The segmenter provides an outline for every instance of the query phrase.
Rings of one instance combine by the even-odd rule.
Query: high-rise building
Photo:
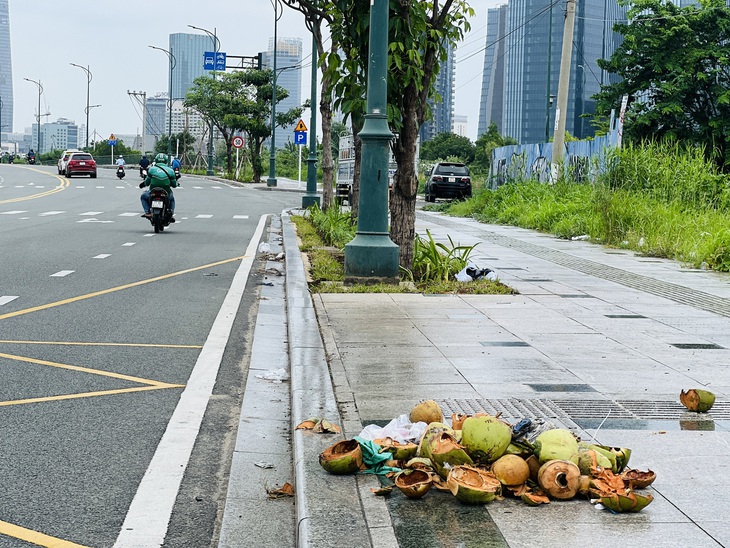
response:
[[[478,137],[486,133],[492,123],[495,123],[499,133],[503,134],[504,80],[504,73],[506,46],[506,30],[508,9],[506,4],[490,9],[487,14],[487,26],[486,45],[484,59],[480,109],[477,130]]]
[[[146,114],[145,131],[146,135],[153,136],[156,138],[167,134],[166,116],[167,110],[167,92],[163,93],[158,93],[151,97],[146,97]]]
[[[60,118],[55,122],[41,124],[40,143],[40,149],[35,152],[44,154],[55,150],[62,150],[78,148],[80,131],[78,126],[72,121],[64,118]],[[32,124],[32,146],[37,146],[38,140],[38,124]]]
[[[285,112],[291,109],[302,105],[301,94],[301,83],[302,73],[301,68],[303,47],[301,38],[286,38],[278,37],[276,48],[277,87],[286,89],[289,97],[277,102],[276,112]],[[276,128],[275,143],[277,149],[285,146],[288,141],[294,142],[294,132],[296,123],[289,126]],[[263,66],[268,69],[273,69],[274,41],[271,37],[269,41],[268,51],[263,53]]]
[[[9,0],[0,0],[0,99],[2,102],[2,108],[0,112],[0,131],[7,133],[13,132],[13,112],[14,112],[12,67],[9,13]]]
[[[515,138],[522,144],[545,142],[553,135],[564,25],[563,4],[545,0],[510,0],[507,8],[506,31],[501,35],[497,30],[497,38],[506,43],[503,81],[504,89],[501,134]],[[622,38],[612,30],[613,24],[626,19],[627,6],[619,6],[616,0],[586,0],[577,3],[573,42],[567,112],[563,114],[566,122],[566,131],[579,138],[593,136],[593,127],[585,116],[595,112],[595,102],[591,97],[599,92],[601,84],[609,83],[612,78],[597,66],[597,59],[610,57]],[[495,107],[494,94],[498,86],[496,74],[490,75],[491,80],[484,74],[481,109],[484,113],[480,120],[479,132],[486,131],[489,120],[497,120],[487,115],[488,109]],[[490,88],[493,100],[489,104]]]
[[[209,71],[204,70],[204,52],[213,50],[213,39],[206,34],[175,33],[169,35],[169,47],[175,57],[175,64],[172,74],[172,99],[184,99],[188,91],[192,87],[194,79],[200,76],[213,74]]]
[[[432,119],[425,122],[422,126],[419,133],[420,141],[425,142],[430,140],[441,133],[448,133],[452,131],[453,122],[455,79],[455,50],[450,44],[447,48],[447,57],[446,61],[441,63],[439,72],[436,76],[435,85],[435,92],[440,96],[440,100],[436,101],[432,99],[428,100],[432,114]]]

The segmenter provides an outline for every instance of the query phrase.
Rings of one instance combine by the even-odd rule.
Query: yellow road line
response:
[[[0,315],[0,320],[6,319],[22,315],[80,301],[147,284],[171,278],[177,276],[241,260],[246,257],[245,255],[211,263],[156,277],[95,292],[26,309]]]
[[[0,353],[0,358],[5,358],[10,360],[19,361],[75,371],[85,373],[99,375],[142,384],[164,388],[177,387],[182,386],[132,376],[106,371],[53,362],[4,353]]]
[[[87,548],[82,545],[67,541],[62,540],[54,537],[16,525],[4,521],[0,521],[0,534],[2,534],[28,542],[40,546],[51,548]]]
[[[39,341],[17,340],[0,340],[0,344],[13,344],[36,345],[60,345],[83,346],[121,347],[159,348],[188,349],[202,349],[202,345],[163,344],[135,343],[122,343],[100,342],[82,342],[60,341]]]
[[[103,396],[146,391],[174,388],[184,388],[185,385],[176,385],[170,384],[168,385],[145,386],[111,390],[72,394],[66,394],[62,395],[23,399],[19,400],[12,400],[0,402],[0,407],[7,406],[56,401],[85,398],[90,397]]]
[[[0,200],[0,204],[5,204],[19,202],[43,197],[57,193],[64,190],[70,186],[70,182],[56,175],[49,175],[56,178],[60,181],[60,185],[53,189],[29,196],[11,199]],[[41,170],[33,168],[24,168],[48,175],[49,174]]]

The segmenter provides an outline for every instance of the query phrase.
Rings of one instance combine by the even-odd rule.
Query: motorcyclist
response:
[[[146,155],[143,155],[139,163],[140,169],[140,175],[142,178],[143,174],[143,171],[149,168],[150,162]]]
[[[27,155],[28,163],[32,165],[35,164],[35,153],[33,149],[32,148],[28,151]]]
[[[155,158],[153,166],[149,167],[145,180],[139,184],[139,188],[149,187],[150,189],[158,187],[163,189],[167,192],[169,199],[170,216],[174,215],[175,205],[175,201],[172,189],[178,186],[174,171],[167,165],[169,160],[167,155],[163,153],[158,153]],[[142,216],[146,218],[151,218],[151,200],[150,191],[146,190],[142,194],[140,198],[144,213]],[[175,219],[172,216],[169,223],[174,223]]]
[[[173,169],[180,169],[181,165],[181,164],[178,158],[173,156],[171,162],[170,167]]]
[[[116,165],[119,166],[125,166],[126,164],[125,159],[124,161],[123,155],[119,155],[118,159],[116,161]]]

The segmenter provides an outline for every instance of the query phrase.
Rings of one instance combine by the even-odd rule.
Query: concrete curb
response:
[[[296,424],[313,417],[321,417],[342,424],[334,393],[325,351],[314,308],[304,273],[304,267],[290,215],[284,211],[282,215],[283,240],[286,266],[286,302],[291,378],[291,408],[293,460],[296,492],[297,546],[301,548],[338,548],[342,546],[363,546],[370,536],[358,493],[357,479],[353,476],[330,476],[319,465],[318,456],[325,448],[344,438],[340,435],[322,435],[303,430],[295,430]]]

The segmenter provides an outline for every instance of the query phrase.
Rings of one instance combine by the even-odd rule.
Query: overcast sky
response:
[[[14,130],[20,133],[35,121],[38,99],[38,88],[23,77],[42,82],[41,109],[45,122],[67,117],[81,126],[85,121],[87,79],[84,71],[71,63],[89,67],[93,77],[90,87],[90,105],[102,105],[90,110],[90,135],[95,129],[103,139],[111,134],[135,134],[141,131],[141,111],[127,91],[146,91],[149,96],[168,90],[168,61],[165,54],[147,47],[151,45],[167,49],[169,33],[199,32],[186,27],[192,25],[216,31],[221,43],[221,50],[230,55],[253,55],[266,50],[274,29],[274,11],[271,0],[178,0],[171,2],[132,0],[112,4],[103,0],[77,0],[71,3],[54,0],[10,0],[11,43],[14,81]],[[457,58],[455,114],[468,116],[469,136],[473,141],[476,137],[487,8],[503,3],[498,0],[472,0],[471,4],[477,13],[471,21],[472,30],[458,49]],[[285,6],[277,27],[279,37],[300,37],[303,41],[305,58],[311,53],[311,36],[306,29],[302,15]],[[304,69],[302,97],[309,97],[309,72]]]

